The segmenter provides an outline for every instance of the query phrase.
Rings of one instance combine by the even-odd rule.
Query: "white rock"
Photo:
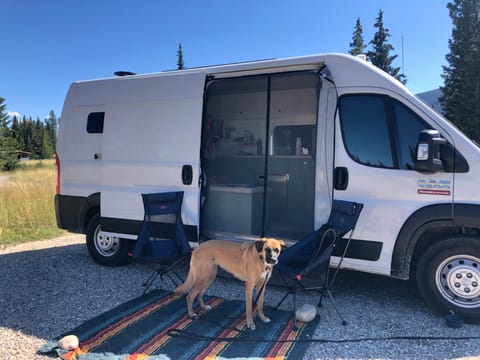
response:
[[[302,322],[309,322],[313,320],[317,314],[317,310],[316,307],[310,304],[305,304],[296,310],[296,319]]]
[[[79,339],[77,336],[73,335],[68,335],[58,340],[58,347],[64,350],[70,351],[78,347],[79,345]]]

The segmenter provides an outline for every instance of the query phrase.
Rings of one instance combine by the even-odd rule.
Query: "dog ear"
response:
[[[256,240],[255,243],[255,247],[257,251],[257,252],[261,253],[263,250],[264,245],[265,241],[263,240]]]
[[[279,240],[279,243],[282,249],[286,248],[287,246],[283,240]]]

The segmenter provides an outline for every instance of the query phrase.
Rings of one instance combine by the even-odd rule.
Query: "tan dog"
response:
[[[204,305],[203,296],[206,290],[216,277],[218,266],[222,268],[246,283],[245,295],[246,301],[246,319],[248,328],[254,330],[255,326],[252,316],[252,299],[253,291],[255,287],[258,299],[257,304],[259,318],[264,322],[271,322],[263,313],[264,295],[264,287],[271,275],[273,266],[277,263],[281,250],[285,245],[284,241],[268,238],[264,238],[253,243],[243,243],[221,240],[210,240],[202,244],[192,252],[189,271],[186,281],[174,291],[178,294],[188,293],[187,298],[188,313],[190,317],[196,317],[192,305],[196,296],[203,311],[208,311],[211,307]]]

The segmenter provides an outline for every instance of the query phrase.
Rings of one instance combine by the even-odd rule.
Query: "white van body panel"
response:
[[[87,196],[96,192],[100,192],[102,217],[139,220],[143,218],[143,208],[139,193],[180,189],[185,191],[183,214],[185,224],[199,225],[199,186],[182,186],[179,170],[184,163],[193,166],[193,184],[198,183],[200,174],[199,158],[203,92],[207,75],[220,78],[319,68],[326,65],[335,85],[325,81],[319,104],[318,130],[317,146],[318,152],[316,174],[315,226],[320,226],[328,217],[329,201],[324,200],[331,197],[332,172],[335,152],[335,166],[347,163],[355,177],[361,177],[337,197],[360,201],[367,199],[378,202],[388,194],[390,205],[365,207],[355,234],[361,238],[382,239],[385,247],[380,260],[375,264],[367,263],[366,268],[375,273],[388,273],[395,237],[405,218],[418,205],[439,201],[428,197],[422,198],[417,197],[418,177],[417,172],[407,172],[410,178],[398,177],[401,170],[395,171],[364,167],[351,160],[344,150],[337,116],[335,124],[331,120],[335,113],[337,97],[349,93],[371,93],[386,94],[400,101],[417,112],[423,113],[425,120],[445,131],[441,133],[456,145],[472,166],[480,161],[478,150],[455,128],[411,94],[407,88],[370,63],[342,54],[319,55],[218,66],[195,69],[81,82],[73,84],[68,92],[61,118],[69,119],[69,127],[60,126],[58,149],[62,166],[61,194]],[[94,111],[105,111],[105,133],[86,136],[84,124],[77,120]],[[468,191],[457,190],[457,195],[468,201]],[[372,187],[371,178],[379,179],[378,184]],[[101,160],[92,159],[95,153],[101,154]],[[443,178],[443,174],[433,174],[433,178]],[[68,146],[73,143],[82,143],[82,146]],[[468,176],[457,175],[458,180]],[[453,201],[450,197],[441,201]],[[378,222],[388,225],[379,227]],[[343,266],[350,266],[347,260]],[[334,141],[337,148],[333,152]]]
[[[467,186],[472,176],[478,176],[480,157],[478,149],[456,128],[411,94],[407,88],[370,63],[342,54],[318,55],[220,66],[81,82],[73,84],[69,90],[62,114],[62,119],[68,119],[68,126],[60,125],[58,148],[62,169],[61,194],[87,196],[97,192],[101,194],[101,217],[140,220],[143,216],[143,209],[139,193],[155,191],[184,190],[185,195],[182,213],[186,224],[199,225],[200,140],[203,97],[206,77],[222,78],[320,68],[325,65],[333,82],[324,81],[319,101],[315,193],[315,227],[320,226],[328,217],[331,198],[346,199],[362,202],[365,206],[355,231],[355,238],[377,240],[383,243],[381,258],[376,262],[345,259],[343,266],[383,274],[389,273],[396,237],[406,218],[418,208],[434,203],[459,201],[477,203],[479,189]],[[356,93],[384,94],[404,104],[441,132],[466,158],[470,166],[470,173],[453,175],[440,172],[423,176],[415,171],[389,170],[364,166],[353,161],[344,149],[338,114],[335,119],[338,96]],[[450,180],[451,191],[449,196],[435,197],[418,194],[419,180],[431,181]],[[89,112],[105,111],[105,134],[86,135],[84,125],[81,121]],[[351,178],[348,190],[332,192],[332,173],[334,165],[348,167]],[[187,187],[181,183],[180,169],[185,163],[193,167],[193,185]],[[101,154],[100,161],[93,158],[95,153]],[[82,146],[70,146],[77,143]]]
[[[81,196],[87,196],[96,192],[101,193],[101,211],[102,217],[139,220],[143,219],[144,212],[140,193],[168,191],[181,188],[184,192],[183,218],[186,224],[198,224],[198,186],[183,186],[180,171],[184,163],[193,167],[193,178],[198,182],[199,172],[199,159],[203,90],[206,75],[199,71],[186,76],[165,75],[158,77],[113,78],[108,80],[84,82],[72,85],[61,118],[68,118],[70,122],[69,127],[61,127],[62,131],[59,151],[62,164],[62,193]],[[85,123],[73,120],[77,117],[84,119],[90,112],[105,111],[104,134],[86,134]],[[87,138],[90,144],[79,146],[67,146],[80,141]],[[101,158],[94,161],[94,154],[100,154]],[[101,104],[86,107],[79,104]],[[131,237],[126,234],[116,234],[123,237]]]

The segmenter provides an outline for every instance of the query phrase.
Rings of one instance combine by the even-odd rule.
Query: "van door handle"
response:
[[[182,181],[184,185],[191,185],[193,180],[193,169],[191,165],[184,165],[182,168]]]
[[[337,190],[346,190],[348,186],[348,182],[349,178],[348,169],[345,167],[336,167],[334,171],[334,189]]]
[[[97,160],[101,160],[102,158],[102,154],[100,153],[95,153],[94,155],[94,159]]]

